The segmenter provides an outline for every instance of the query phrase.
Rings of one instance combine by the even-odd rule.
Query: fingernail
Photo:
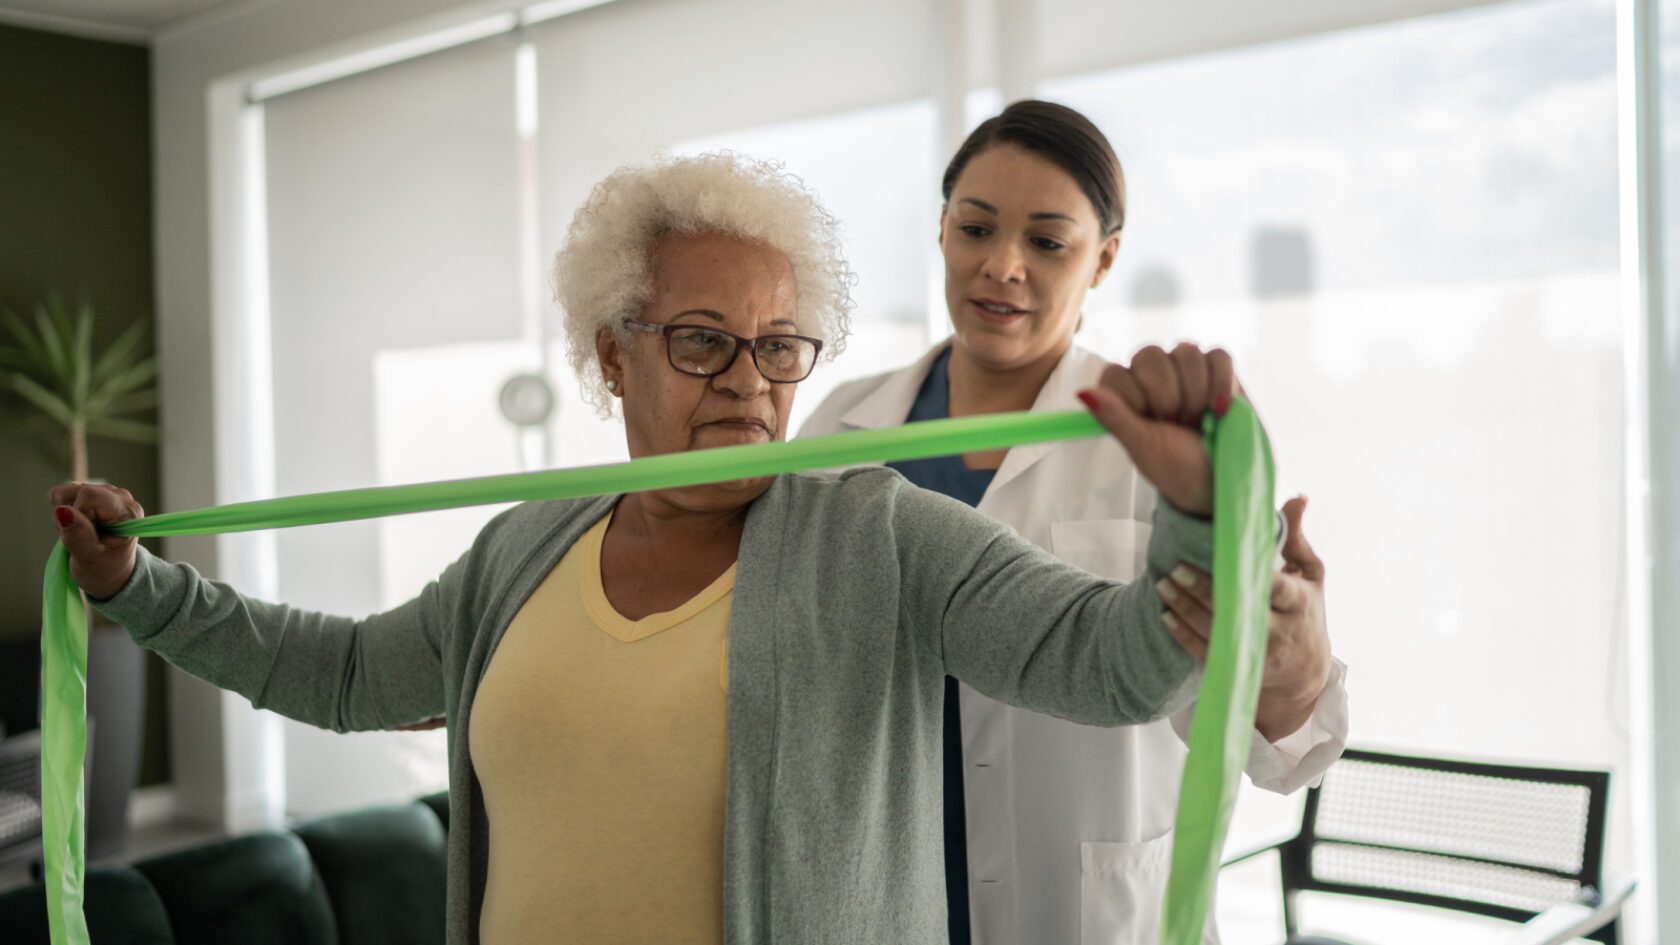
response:
[[[1170,573],[1171,580],[1186,588],[1194,587],[1196,579],[1194,571],[1188,566],[1184,564],[1180,564],[1173,569]]]
[[[1230,405],[1230,395],[1222,393],[1217,395],[1213,402],[1213,411],[1216,417],[1223,417]]]
[[[1089,390],[1080,390],[1076,395],[1081,402],[1090,410],[1095,411],[1098,405],[1096,398]]]
[[[1159,596],[1165,601],[1170,602],[1177,600],[1180,596],[1179,592],[1172,582],[1165,578],[1156,582],[1155,586]]]
[[[1179,620],[1173,612],[1169,611],[1162,611],[1162,622],[1167,628],[1175,630],[1179,628]]]
[[[54,507],[54,514],[60,529],[68,528],[73,523],[74,519],[73,512],[69,507],[63,506]]]

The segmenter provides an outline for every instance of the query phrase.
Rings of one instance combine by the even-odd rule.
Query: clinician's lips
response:
[[[1031,313],[1011,303],[991,298],[975,298],[969,300],[971,309],[977,317],[988,323],[1000,325],[1012,324]]]

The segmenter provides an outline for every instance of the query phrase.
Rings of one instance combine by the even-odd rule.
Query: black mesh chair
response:
[[[41,741],[39,730],[0,739],[0,867],[9,867],[21,862],[29,863],[32,874],[38,877],[42,834],[40,776]]]
[[[1546,945],[1582,938],[1619,945],[1619,920],[1623,904],[1634,888],[1630,880],[1606,889],[1602,872],[1609,772],[1473,763],[1349,749],[1308,793],[1298,835],[1253,849],[1225,861],[1227,866],[1275,849],[1279,855],[1287,945],[1338,945],[1340,940],[1298,933],[1297,896],[1302,891],[1333,893],[1438,907],[1525,923],[1512,939],[1513,945]]]

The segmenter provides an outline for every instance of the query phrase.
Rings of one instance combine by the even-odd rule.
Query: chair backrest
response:
[[[0,866],[39,855],[42,824],[40,780],[41,739],[38,730],[0,739]]]
[[[1602,859],[1608,796],[1609,772],[1474,763],[1349,749],[1325,774],[1320,785],[1308,792],[1300,835],[1283,849],[1283,881],[1286,904],[1297,890],[1334,892],[1442,907],[1524,922],[1551,906],[1602,890]],[[1611,942],[1616,931],[1612,928],[1592,937]]]

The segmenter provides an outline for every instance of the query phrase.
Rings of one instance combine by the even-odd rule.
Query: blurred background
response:
[[[1423,754],[1611,770],[1608,870],[1642,879],[1640,942],[1656,942],[1653,863],[1680,863],[1680,835],[1659,775],[1677,747],[1642,693],[1665,671],[1650,660],[1680,636],[1650,592],[1645,458],[1670,447],[1649,437],[1644,334],[1630,213],[1673,219],[1655,187],[1629,189],[1628,0],[1185,0],[1172,4],[1086,0],[627,0],[518,4],[414,0],[0,0],[0,304],[23,312],[53,287],[93,298],[111,335],[137,319],[154,325],[161,397],[157,446],[94,445],[94,475],[133,486],[148,509],[169,510],[279,495],[622,460],[620,429],[582,404],[557,338],[546,268],[587,188],[619,164],[725,147],[785,163],[842,219],[859,302],[850,348],[800,387],[794,426],[841,380],[903,365],[947,332],[936,243],[940,172],[966,131],[1016,97],[1045,97],[1085,111],[1112,140],[1128,176],[1128,219],[1115,272],[1088,300],[1081,343],[1121,360],[1142,344],[1190,340],[1229,347],[1274,439],[1282,495],[1308,495],[1307,532],[1329,566],[1328,605],[1336,654],[1348,664],[1354,744]],[[443,732],[337,736],[277,719],[152,661],[145,666],[131,822],[137,831],[233,831],[436,791],[447,783]],[[406,600],[464,549],[495,507],[261,534],[170,540],[164,551],[251,591],[334,612],[368,613]],[[54,532],[37,496],[64,476],[54,453],[20,435],[0,441],[0,636],[27,650],[37,634],[38,573]],[[1276,868],[1243,865],[1224,876],[1219,903],[1227,942],[1277,939]],[[1243,788],[1231,845],[1292,829],[1300,802]],[[1680,108],[1680,12],[1667,2],[1643,33],[1660,50],[1661,116]],[[1498,941],[1496,926],[1435,926],[1426,911],[1395,908],[1395,928],[1449,942]],[[1652,170],[1680,167],[1670,134]]]

